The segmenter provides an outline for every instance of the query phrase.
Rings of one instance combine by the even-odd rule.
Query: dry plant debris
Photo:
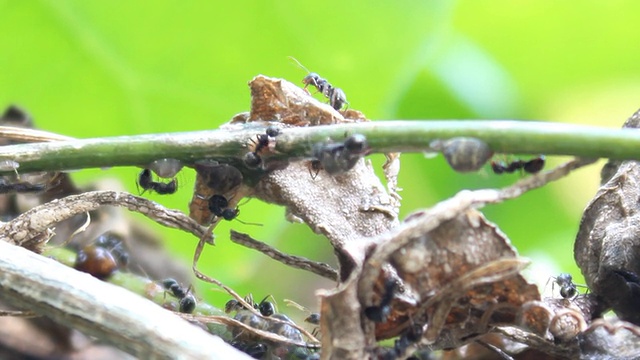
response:
[[[241,159],[204,159],[189,165],[198,172],[189,217],[139,197],[116,191],[87,192],[48,202],[21,215],[0,227],[0,234],[5,240],[38,252],[53,234],[54,225],[75,215],[88,213],[103,205],[117,205],[144,214],[159,223],[189,231],[199,239],[192,268],[199,279],[222,286],[240,303],[235,317],[181,315],[193,321],[227,324],[236,340],[235,346],[254,355],[277,357],[318,358],[316,338],[281,314],[265,315],[229,287],[195,269],[202,247],[213,242],[212,230],[225,215],[209,201],[220,196],[235,217],[238,203],[245,195],[285,206],[290,217],[301,219],[317,232],[325,235],[334,248],[340,268],[338,272],[323,264],[283,253],[243,234],[232,233],[233,240],[289,265],[337,280],[336,289],[321,291],[321,357],[329,359],[406,358],[417,350],[423,355],[437,349],[453,350],[444,355],[448,359],[460,358],[480,347],[500,358],[535,355],[541,358],[594,358],[614,355],[637,356],[640,330],[632,323],[598,319],[607,307],[613,308],[621,318],[638,324],[640,316],[636,306],[640,293],[639,244],[634,240],[638,174],[636,161],[610,165],[606,183],[587,210],[576,243],[576,258],[593,293],[560,299],[540,299],[539,291],[519,274],[528,261],[519,257],[506,236],[477,210],[486,204],[503,202],[563,177],[592,160],[575,159],[555,169],[528,177],[505,189],[465,190],[427,210],[416,212],[399,224],[397,217],[400,197],[397,193],[398,154],[388,154],[384,172],[387,182],[386,189],[363,158],[368,152],[364,138],[359,149],[350,149],[350,141],[359,137],[351,134],[311,146],[312,152],[298,159],[272,160],[278,131],[266,132],[242,144],[248,155]],[[362,113],[352,110],[338,111],[285,80],[258,76],[251,81],[251,112],[236,115],[226,127],[276,124],[280,127],[313,126],[368,121]],[[435,142],[432,147],[444,152],[450,164],[458,171],[472,171],[484,165],[493,152],[485,144],[466,137]],[[0,128],[0,132],[14,141],[57,140],[56,136]],[[392,348],[379,347],[377,340],[396,338]],[[635,113],[626,126],[636,128],[640,113]],[[123,346],[134,353],[141,350]]]

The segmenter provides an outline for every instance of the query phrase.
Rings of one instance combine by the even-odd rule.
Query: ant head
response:
[[[179,284],[176,279],[170,278],[168,278],[162,281],[162,283],[164,289],[169,290],[174,286],[179,286]]]
[[[304,77],[302,81],[305,86],[311,85],[317,87],[319,86],[319,80],[322,78],[316,73],[309,73],[308,75]]]
[[[308,317],[304,319],[304,321],[315,325],[319,325],[320,321],[320,314],[318,313],[313,313],[308,316]]]
[[[221,215],[224,219],[229,221],[234,219],[238,216],[239,212],[239,209],[237,209],[225,208],[224,210],[223,208]]]
[[[572,282],[572,277],[570,274],[566,273],[560,273],[556,278],[556,282],[559,284],[564,284],[562,283],[568,284]]]
[[[268,301],[263,300],[260,304],[259,303],[258,309],[263,316],[267,316],[267,317],[272,315],[275,313],[275,309],[274,304]]]
[[[270,125],[266,130],[266,135],[270,137],[275,137],[279,135],[280,133],[280,128],[274,125]]]

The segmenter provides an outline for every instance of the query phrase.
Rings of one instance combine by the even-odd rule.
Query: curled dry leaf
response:
[[[503,233],[490,223],[478,211],[470,210],[442,224],[434,230],[415,238],[406,246],[394,252],[388,260],[396,270],[405,287],[405,293],[415,294],[416,307],[401,310],[405,313],[398,317],[393,306],[390,312],[396,323],[392,325],[384,322],[377,327],[376,337],[382,339],[396,336],[408,326],[409,322],[428,323],[425,340],[435,348],[450,348],[466,342],[471,338],[487,332],[492,324],[513,324],[521,306],[528,301],[540,299],[537,287],[526,282],[519,272],[526,263],[517,257],[517,253]]]
[[[613,309],[620,318],[640,325],[640,278],[640,209],[637,201],[640,197],[640,163],[636,161],[624,161],[620,165],[614,173],[610,167],[606,173],[610,178],[599,190],[585,210],[574,246],[574,255],[577,263],[581,269],[587,283],[592,292],[601,297],[607,306]],[[638,128],[640,123],[640,110],[625,123],[625,127]]]

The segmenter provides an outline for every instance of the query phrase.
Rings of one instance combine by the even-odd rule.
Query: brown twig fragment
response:
[[[0,237],[9,242],[39,252],[50,236],[53,226],[57,223],[70,218],[75,215],[95,210],[99,207],[106,205],[126,207],[130,211],[138,212],[165,226],[190,232],[199,238],[203,238],[209,242],[213,241],[213,235],[204,227],[200,225],[180,211],[168,209],[159,204],[141,197],[124,192],[114,191],[92,191],[55,200],[36,207],[22,214],[16,218],[0,227]]]
[[[273,247],[252,238],[248,235],[231,230],[231,234],[230,238],[233,242],[258,251],[270,257],[275,260],[292,267],[308,271],[335,281],[338,281],[338,274],[336,270],[332,268],[327,264],[312,261],[303,257],[293,255],[289,255],[282,252]]]

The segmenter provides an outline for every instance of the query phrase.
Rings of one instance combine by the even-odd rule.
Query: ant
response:
[[[272,125],[267,128],[265,133],[257,135],[255,139],[251,139],[253,151],[246,153],[244,160],[246,165],[251,168],[255,168],[259,166],[262,162],[260,154],[265,148],[272,150],[275,146],[275,139],[280,133],[280,129],[277,127]]]
[[[179,312],[184,313],[192,313],[195,309],[197,303],[195,297],[191,293],[191,287],[186,289],[182,288],[176,280],[172,278],[169,278],[162,281],[163,287],[167,290],[171,292],[175,297],[179,299]]]
[[[400,289],[400,285],[399,281],[394,279],[389,278],[385,280],[384,288],[384,292],[381,298],[379,306],[370,306],[366,307],[364,311],[367,318],[375,322],[385,322],[391,311],[391,302],[396,292]]]
[[[223,195],[215,194],[209,198],[208,203],[208,208],[211,213],[217,217],[221,217],[228,221],[234,220],[234,219],[246,225],[253,225],[262,226],[262,224],[252,223],[245,222],[237,218],[240,211],[238,207],[234,208],[228,208],[229,202]]]
[[[151,170],[145,167],[139,175],[138,180],[138,185],[145,190],[142,191],[143,194],[146,190],[151,190],[161,195],[170,194],[174,194],[177,190],[177,178],[172,179],[169,183],[165,183],[153,181],[152,174]]]
[[[302,82],[306,85],[302,88],[306,91],[307,87],[310,85],[314,86],[319,92],[329,99],[329,104],[336,110],[340,110],[346,102],[347,105],[346,95],[342,89],[334,87],[325,79],[321,77],[316,73],[311,72],[296,59],[292,57],[288,57],[292,60],[308,73],[308,75],[304,77]]]
[[[266,300],[270,297],[274,298],[270,295],[268,295],[259,303],[255,303],[251,294],[250,294],[245,297],[245,301],[255,309],[259,311],[262,316],[268,317],[274,315],[276,311],[275,306],[272,302]],[[228,301],[225,305],[225,312],[229,313],[232,311],[237,311],[245,309],[241,303],[234,299]]]
[[[543,154],[538,157],[528,161],[516,160],[508,164],[501,162],[492,161],[491,164],[492,169],[495,174],[509,173],[513,173],[517,170],[522,169],[528,173],[535,174],[543,169],[545,162],[545,158]]]
[[[565,273],[561,273],[556,277],[552,277],[554,284],[560,285],[560,294],[562,298],[567,299],[571,299],[577,296],[578,292],[577,287],[587,287],[583,285],[578,285],[573,283],[571,274]]]
[[[229,221],[234,219],[238,216],[239,212],[238,208],[233,209],[228,207],[228,201],[223,195],[215,194],[209,199],[208,203],[208,207],[212,214],[218,217],[221,217]]]
[[[331,175],[334,175],[346,172],[353,168],[363,155],[367,155],[370,151],[365,136],[361,134],[355,134],[348,137],[342,143],[318,143],[313,146],[312,151],[312,156],[316,159],[311,161],[311,167],[317,172],[321,167]]]

